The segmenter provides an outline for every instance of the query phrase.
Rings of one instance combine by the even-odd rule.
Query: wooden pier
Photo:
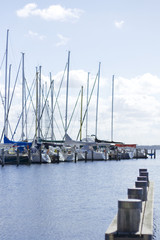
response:
[[[136,231],[135,229],[135,225],[138,221],[137,219],[139,215],[137,214],[136,216],[136,211],[140,210],[138,208],[138,204],[140,204],[134,199],[128,199],[128,202],[126,206],[125,213],[120,219],[118,215],[114,218],[111,224],[107,230],[105,234],[105,240],[152,240],[153,234],[153,204],[154,190],[154,186],[153,182],[149,182],[149,187],[147,187],[147,200],[145,201],[137,200],[137,201],[141,201],[142,205],[142,210],[140,214],[140,217],[138,227]],[[128,229],[124,228],[122,232],[119,226],[121,226],[122,229],[125,225],[125,224],[129,225],[131,222],[131,226],[127,226]],[[131,205],[132,204],[134,209],[129,209],[129,205]],[[135,211],[135,206],[133,206],[133,204],[137,205],[137,209]],[[118,221],[123,221],[122,220],[125,222],[120,222]],[[124,221],[125,218],[126,222]],[[119,214],[119,209],[118,212]],[[130,203],[131,200],[131,204]]]

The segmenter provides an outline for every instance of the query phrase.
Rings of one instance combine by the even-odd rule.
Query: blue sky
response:
[[[25,52],[25,73],[28,83],[34,78],[36,66],[42,65],[43,81],[47,80],[50,71],[53,75],[55,80],[55,87],[58,88],[60,80],[58,77],[63,70],[67,59],[67,51],[71,51],[69,105],[71,109],[82,84],[84,87],[84,109],[85,105],[87,73],[91,73],[90,88],[98,71],[98,65],[101,61],[100,97],[99,104],[99,114],[98,137],[105,139],[110,139],[111,97],[111,83],[112,75],[115,74],[114,131],[114,140],[121,141],[128,143],[149,144],[159,144],[160,124],[160,38],[159,30],[160,20],[160,2],[155,0],[151,1],[147,0],[123,0],[75,1],[71,0],[67,1],[27,1],[21,0],[11,1],[7,0],[1,3],[0,14],[0,61],[1,63],[5,50],[6,32],[9,28],[9,61],[12,65],[14,75],[18,67],[21,55],[21,52]],[[93,134],[95,126],[95,114],[96,90],[95,90],[89,113],[89,134]],[[2,73],[0,82],[2,95],[4,96],[4,78]],[[13,122],[16,122],[15,111],[9,115]],[[75,138],[74,129],[69,132],[73,138]],[[78,130],[78,125],[73,124],[74,128]],[[63,101],[62,105],[63,113],[65,104]],[[65,88],[64,86],[64,94],[62,98],[64,102]],[[21,85],[21,81],[19,81],[19,89]]]

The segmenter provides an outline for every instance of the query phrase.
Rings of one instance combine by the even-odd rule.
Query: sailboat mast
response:
[[[42,67],[40,65],[39,67],[39,92],[38,96],[39,94],[38,99],[38,139],[40,139],[40,134],[41,122],[40,118],[41,112],[41,71]]]
[[[81,109],[80,122],[80,142],[82,139],[82,116],[83,102],[83,85],[81,88]]]
[[[67,122],[68,108],[68,93],[69,79],[69,72],[70,58],[70,50],[68,53],[68,57],[67,72],[67,78],[66,93],[66,105],[65,120],[65,137],[67,133]]]
[[[23,142],[24,138],[24,103],[25,99],[23,98],[25,98],[24,91],[25,86],[24,81],[24,53],[22,53],[22,132],[21,137]]]
[[[7,96],[8,100],[8,103],[7,104],[9,108],[10,94],[10,88],[11,74],[11,69],[12,65],[10,63],[9,68],[9,72],[8,85],[8,98]],[[8,123],[8,118],[7,121]]]
[[[111,119],[111,141],[113,141],[113,118],[114,104],[114,74],[112,77],[112,106]]]
[[[26,106],[27,101],[26,90],[26,79],[24,76],[25,90],[24,88],[25,93],[24,91],[25,97],[25,123],[26,131],[25,135],[26,137],[26,141],[28,138],[28,124],[27,119],[28,121],[27,110],[27,104]]]
[[[6,45],[6,52],[5,56],[6,55],[5,70],[5,100],[4,115],[4,133],[7,137],[8,133],[8,121],[7,114],[8,110],[7,103],[7,79],[8,75],[7,77],[8,67],[8,44],[9,30],[7,30],[7,34]]]
[[[42,86],[42,110],[44,107],[44,83]],[[41,128],[43,134],[43,123],[44,119],[42,114],[41,123]]]
[[[45,100],[44,104],[45,110],[45,139],[47,139],[48,127],[48,108],[47,110],[48,106],[47,93],[47,82],[45,82]]]
[[[88,128],[88,103],[89,89],[89,77],[90,73],[88,72],[87,86],[87,93],[86,106],[86,112],[87,110],[86,115],[86,140],[87,142]]]
[[[96,122],[95,135],[97,138],[97,132],[98,118],[98,111],[99,97],[99,88],[100,74],[100,69],[101,63],[99,63],[98,77],[98,81],[97,94],[97,99],[96,112]]]
[[[54,132],[53,119],[53,96],[54,84],[54,80],[52,80],[52,77],[50,72],[50,77],[51,91],[51,140],[53,141],[54,136]]]
[[[36,67],[36,115],[35,128],[35,136],[37,140],[37,127],[38,113],[38,71]]]

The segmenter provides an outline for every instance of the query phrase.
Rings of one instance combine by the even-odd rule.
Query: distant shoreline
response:
[[[146,149],[153,149],[160,150],[160,145],[137,145],[136,149],[137,148]]]

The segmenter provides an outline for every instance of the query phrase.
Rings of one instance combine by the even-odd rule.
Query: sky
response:
[[[51,74],[54,81],[55,99],[57,94],[68,57],[68,51],[70,51],[70,60],[68,112],[68,122],[72,115],[81,87],[83,86],[83,115],[86,109],[87,87],[87,81],[89,72],[89,97],[98,72],[99,64],[101,62],[99,88],[97,138],[111,140],[112,82],[113,74],[114,78],[113,140],[128,143],[135,143],[141,145],[147,145],[160,144],[159,138],[160,134],[160,33],[159,29],[160,21],[160,0],[101,0],[90,1],[56,0],[36,1],[20,0],[12,1],[6,0],[1,3],[0,12],[0,89],[1,96],[0,103],[1,118],[0,123],[0,134],[4,125],[4,101],[5,63],[4,56],[6,48],[6,39],[7,29],[9,29],[8,58],[8,68],[11,63],[11,92],[12,92],[22,54],[25,53],[25,77],[29,87],[35,82],[36,68],[42,67],[42,80],[45,93],[49,87]],[[57,105],[54,115],[54,131],[57,140],[63,136],[63,125],[65,120],[66,92],[66,72],[58,100],[61,116]],[[9,115],[9,119],[12,131],[16,128],[21,111],[22,75],[20,71]],[[97,94],[98,81],[96,81],[88,111],[88,135],[95,134]],[[80,111],[81,107],[79,98],[68,132],[72,139],[76,140],[80,125]],[[28,114],[28,135],[32,138],[35,125],[33,118],[34,112],[33,107]],[[50,118],[45,111],[43,122],[43,128],[45,133]],[[19,140],[21,132],[21,122],[15,135],[15,140]],[[86,124],[84,120],[82,137],[86,137]],[[35,106],[35,93],[33,93],[33,101]],[[50,96],[47,103],[51,105]],[[7,136],[12,136],[11,131]]]

